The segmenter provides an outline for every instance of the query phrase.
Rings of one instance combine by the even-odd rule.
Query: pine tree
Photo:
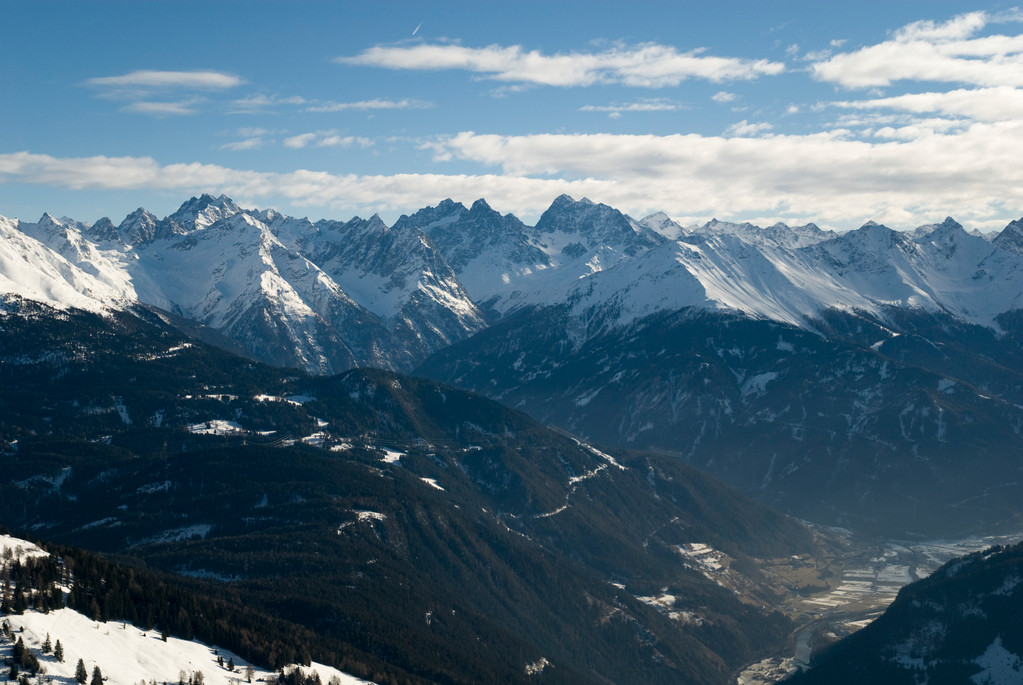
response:
[[[95,665],[93,670],[90,685],[103,685],[103,677],[99,666]]]
[[[231,671],[232,673],[235,669],[235,663],[233,659],[233,657],[229,657],[229,660],[227,666],[227,670]]]
[[[53,654],[57,662],[63,663],[64,659],[64,653],[62,645],[59,639],[55,643]]]
[[[75,675],[75,680],[81,685],[85,685],[88,679],[88,674],[86,668],[82,659],[80,658],[76,666]]]
[[[45,654],[49,654],[52,648],[51,637],[47,632],[45,640],[42,646],[42,652]]]

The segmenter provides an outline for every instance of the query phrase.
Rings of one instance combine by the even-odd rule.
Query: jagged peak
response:
[[[1017,252],[1023,253],[1023,218],[1011,222],[991,241],[997,246],[1003,249],[1008,249]]]
[[[154,224],[158,221],[157,217],[143,207],[140,207],[127,215],[120,225],[120,227],[125,227],[132,224],[141,222],[147,224]]]
[[[364,220],[367,226],[377,230],[382,230],[386,231],[389,230],[386,224],[382,219],[378,213],[374,213],[368,220]]]
[[[207,209],[213,208],[219,210],[223,216],[240,212],[241,208],[228,197],[223,194],[216,198],[206,192],[198,197],[192,197],[181,205],[177,211],[170,215],[169,219],[180,221],[192,221]]]
[[[115,226],[112,222],[109,217],[102,217],[89,227],[89,233],[95,238],[102,240],[116,240],[120,237]]]
[[[470,213],[488,213],[495,212],[483,197],[474,201],[470,208]]]

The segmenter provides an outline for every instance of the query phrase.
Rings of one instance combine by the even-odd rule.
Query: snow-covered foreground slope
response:
[[[55,677],[61,684],[73,684],[77,660],[82,659],[89,674],[98,665],[108,685],[136,685],[141,681],[178,682],[182,670],[188,675],[201,671],[205,685],[236,685],[246,682],[246,661],[231,652],[198,642],[169,637],[164,642],[159,631],[144,631],[130,624],[119,622],[97,622],[67,608],[45,614],[33,611],[5,617],[17,637],[22,638],[26,646],[36,652],[48,676]],[[323,684],[327,685],[334,676],[344,685],[367,683],[323,664],[314,663],[303,669],[305,673],[317,672]],[[64,654],[64,663],[55,661],[52,654],[43,655],[40,650],[48,634],[53,644],[60,640]],[[253,666],[253,682],[274,682],[278,674]],[[10,657],[12,645],[8,643],[0,647],[0,658]],[[227,670],[226,663],[234,661],[235,671]],[[218,656],[223,659],[225,666],[218,664]]]
[[[13,642],[20,638],[39,658],[46,676],[64,685],[74,684],[77,662],[81,659],[90,675],[98,665],[107,685],[137,685],[140,681],[177,682],[183,671],[186,679],[201,671],[205,685],[236,685],[247,682],[247,662],[232,652],[195,641],[189,641],[169,636],[165,640],[158,630],[145,631],[128,623],[95,621],[66,608],[47,613],[32,611],[0,617],[0,624],[6,622],[11,632],[11,640],[0,638],[0,661],[12,656]],[[0,566],[9,560],[46,556],[46,552],[30,542],[6,535],[0,535]],[[331,667],[315,662],[302,670],[308,675],[315,671],[324,685],[355,685],[369,682],[351,676]],[[274,682],[278,674],[252,665],[252,682]],[[59,641],[63,651],[63,662],[57,661],[52,652],[44,654],[42,650],[48,637],[52,646]],[[230,672],[225,665],[233,661],[235,668]]]

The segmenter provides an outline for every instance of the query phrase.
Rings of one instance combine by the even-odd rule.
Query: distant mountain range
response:
[[[812,225],[760,227],[714,221],[686,230],[661,213],[637,221],[608,206],[560,196],[533,227],[497,212],[481,199],[468,208],[449,200],[401,218],[389,229],[379,218],[311,222],[266,210],[244,210],[228,198],[205,195],[188,201],[163,220],[140,208],[116,226],[105,217],[91,225],[46,214],[35,224],[0,217],[1,289],[52,304],[98,309],[146,304],[215,329],[257,358],[327,374],[362,364],[409,370],[433,352],[480,331],[509,314],[538,306],[565,305],[584,324],[583,337],[655,314],[688,308],[728,312],[819,331],[818,319],[828,311],[855,312],[885,319],[895,309],[951,316],[961,322],[999,329],[999,316],[1023,308],[1023,222],[1013,222],[991,240],[969,234],[952,219],[903,234],[873,223],[840,236]]]
[[[402,217],[389,228],[378,218],[314,222],[264,210],[244,210],[227,198],[202,195],[162,220],[139,208],[117,225],[104,218],[92,225],[45,215],[35,224],[0,218],[0,291],[51,304],[101,311],[147,308],[189,334],[266,362],[328,375],[361,365],[413,372],[484,393],[571,432],[607,444],[660,450],[706,469],[755,497],[812,520],[895,534],[950,534],[1020,523],[1013,485],[1023,477],[1018,459],[1023,436],[1023,220],[1011,222],[993,238],[969,233],[952,219],[901,233],[871,222],[844,235],[807,226],[732,224],[716,221],[687,229],[658,213],[637,221],[608,206],[562,196],[531,227],[479,200],[469,208],[449,200]]]

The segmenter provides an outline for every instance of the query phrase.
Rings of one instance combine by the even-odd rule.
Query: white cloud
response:
[[[738,97],[735,93],[723,91],[720,91],[712,96],[711,99],[715,102],[722,104],[726,104],[735,101]]]
[[[399,69],[433,70],[460,69],[482,74],[496,80],[555,86],[585,86],[601,83],[619,83],[631,86],[654,88],[674,86],[689,78],[700,78],[716,82],[754,79],[783,72],[786,66],[778,62],[707,56],[702,49],[680,52],[671,46],[648,43],[631,47],[619,46],[600,52],[583,53],[577,52],[547,55],[535,50],[528,51],[519,46],[492,45],[484,48],[471,48],[453,44],[425,44],[409,46],[373,47],[355,56],[335,58],[337,63]]]
[[[223,149],[233,151],[241,151],[261,148],[264,143],[264,139],[257,136],[234,142],[227,143],[220,146]]]
[[[211,71],[169,71],[140,70],[117,76],[91,78],[84,83],[98,89],[98,96],[102,98],[129,102],[120,111],[158,116],[175,116],[196,114],[199,106],[207,101],[205,96],[195,95],[196,91],[220,91],[237,87],[245,82],[239,77],[225,72]],[[190,91],[194,97],[186,97]]]
[[[961,89],[944,92],[913,93],[885,98],[832,102],[833,106],[848,109],[870,110],[875,109],[890,109],[916,113],[937,113],[953,116],[966,117],[978,121],[1007,121],[1023,119],[1023,89],[1008,87]]]
[[[298,106],[306,104],[306,99],[299,96],[282,97],[270,95],[263,93],[258,93],[247,97],[238,99],[233,101],[228,113],[233,114],[242,114],[261,113],[271,108],[286,105]]]
[[[604,112],[614,114],[619,114],[623,112],[643,112],[676,111],[682,108],[679,104],[668,100],[659,99],[655,100],[649,100],[620,104],[616,103],[609,105],[586,105],[579,108],[579,111],[590,112]]]
[[[853,51],[819,59],[810,69],[815,78],[850,88],[885,87],[897,81],[910,80],[960,83],[984,87],[1023,86],[1023,35],[1010,36],[998,35],[977,36],[979,32],[996,18],[984,12],[973,12],[954,17],[948,21],[940,24],[929,21],[914,22],[896,31],[890,40]],[[998,20],[1007,21],[1012,17],[1003,14]]]
[[[329,102],[308,107],[305,111],[312,112],[335,112],[351,110],[361,111],[370,110],[413,109],[427,109],[432,108],[433,104],[425,101],[412,99],[392,100],[376,98],[370,100],[351,102]]]
[[[726,135],[741,137],[755,137],[762,133],[765,133],[773,129],[773,125],[766,122],[759,122],[751,123],[746,120],[743,120],[726,128]]]
[[[196,105],[201,101],[196,99],[191,99],[182,101],[172,102],[139,101],[133,102],[123,107],[122,111],[160,116],[168,116],[189,115],[197,113]]]
[[[523,216],[535,215],[562,192],[607,203],[636,216],[660,209],[687,221],[711,218],[810,221],[837,228],[854,228],[868,219],[881,217],[899,227],[909,227],[953,216],[970,227],[996,230],[1023,213],[1023,167],[1016,158],[1023,145],[1023,120],[953,126],[935,120],[927,135],[902,135],[898,118],[889,118],[891,131],[885,131],[882,120],[869,111],[863,121],[879,124],[875,140],[856,140],[843,130],[807,135],[776,134],[764,137],[620,135],[606,134],[503,136],[463,132],[425,144],[438,162],[459,162],[458,172],[361,176],[302,170],[273,174],[206,164],[161,164],[150,158],[61,158],[24,152],[0,155],[0,183],[31,183],[63,188],[107,190],[148,189],[223,193],[253,201],[281,200],[297,205],[330,207],[338,212],[409,211],[446,197],[469,202],[480,197]],[[330,137],[321,132],[306,140],[307,146]],[[465,173],[466,164],[479,166],[478,173]]]
[[[373,146],[373,142],[370,138],[351,136],[340,136],[335,134],[326,136],[316,143],[318,147],[350,147],[356,145],[365,148]]]
[[[310,132],[293,136],[284,139],[283,144],[287,147],[294,149],[300,149],[308,146],[316,138],[318,134]]]
[[[464,132],[430,144],[438,160],[465,160],[500,168],[506,176],[551,176],[604,183],[604,201],[629,211],[635,208],[658,208],[677,216],[772,216],[782,219],[798,217],[848,229],[869,218],[889,211],[919,217],[919,223],[953,214],[963,221],[1006,223],[1005,207],[1023,208],[1023,168],[1014,161],[1014,151],[1023,145],[1023,122],[1002,122],[995,124],[975,124],[963,130],[911,139],[868,142],[849,138],[846,130],[800,136],[779,134],[761,138],[688,135],[642,136],[600,134],[578,135],[493,136]]]
[[[309,147],[350,147],[356,145],[363,148],[371,147],[374,143],[370,138],[354,136],[343,136],[332,130],[305,133],[286,138],[283,142],[286,147],[297,149]]]
[[[158,89],[175,88],[220,90],[232,88],[245,82],[242,79],[229,73],[214,71],[172,71],[138,70],[122,75],[88,79],[86,83],[90,85],[109,88],[154,88]]]

